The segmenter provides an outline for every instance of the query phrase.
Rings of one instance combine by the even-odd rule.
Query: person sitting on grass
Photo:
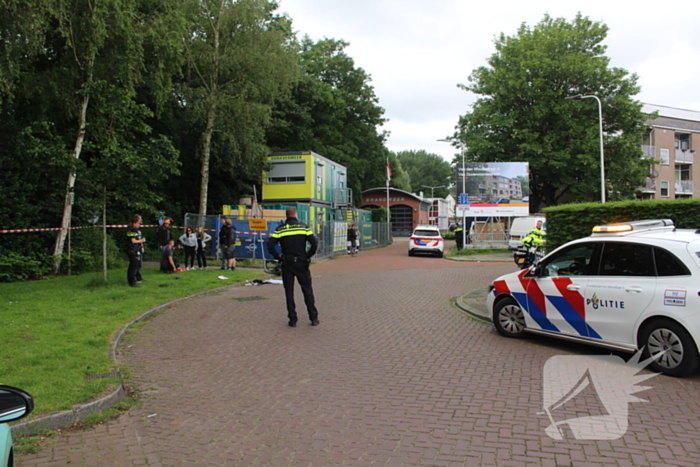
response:
[[[163,248],[161,258],[160,264],[160,268],[161,272],[168,273],[174,273],[179,267],[179,262],[177,258],[173,254],[175,248],[174,245],[175,240],[171,238]]]

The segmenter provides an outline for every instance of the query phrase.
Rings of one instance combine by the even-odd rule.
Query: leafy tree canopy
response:
[[[473,71],[468,84],[460,87],[479,96],[472,109],[460,118],[455,138],[468,149],[467,156],[472,161],[497,162],[521,161],[529,162],[531,174],[531,205],[539,207],[540,203],[554,205],[572,201],[594,201],[600,199],[600,156],[598,108],[594,99],[564,100],[570,95],[596,95],[602,102],[605,160],[608,198],[631,198],[641,184],[649,163],[641,158],[640,142],[645,120],[641,103],[632,99],[639,91],[637,76],[619,68],[610,68],[604,42],[608,27],[578,14],[572,22],[547,16],[533,28],[523,23],[515,36],[500,35],[495,41],[496,52],[489,58],[488,64]]]
[[[303,75],[294,88],[290,97],[279,101],[275,111],[273,124],[268,133],[268,145],[275,151],[289,151],[310,150],[348,167],[348,183],[356,195],[365,189],[385,185],[385,165],[388,152],[384,145],[386,135],[377,129],[386,121],[383,117],[384,109],[380,107],[368,74],[362,68],[356,68],[353,59],[344,52],[349,44],[341,40],[325,39],[315,42],[306,37],[300,43],[300,55]]]
[[[410,180],[410,191],[417,193],[423,191],[426,196],[430,196],[434,193],[435,197],[445,198],[450,191],[449,188],[453,183],[454,177],[454,173],[449,162],[445,161],[441,156],[421,150],[413,150],[411,151],[400,151],[395,154],[403,169],[407,174]],[[425,187],[435,187],[433,189]]]

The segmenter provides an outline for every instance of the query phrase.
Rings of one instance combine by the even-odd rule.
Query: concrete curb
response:
[[[107,395],[82,403],[77,404],[70,410],[49,413],[32,419],[11,424],[11,433],[15,436],[29,436],[71,425],[95,413],[109,409],[122,401],[126,392],[122,383]],[[170,306],[186,300],[207,294],[217,292],[230,287],[242,286],[245,282],[239,282],[196,293],[188,296],[175,299],[156,306],[144,312],[121,327],[110,345],[110,357],[115,365],[119,365],[116,349],[129,327],[147,318],[154,313]]]
[[[479,255],[462,256],[450,257],[446,257],[446,259],[453,261],[485,262],[513,262],[513,255],[509,253],[505,254]]]
[[[473,291],[461,296],[456,299],[456,306],[475,318],[491,323],[491,321],[489,313],[486,306],[486,297],[488,293],[488,288],[481,288]]]
[[[24,436],[33,435],[71,425],[83,419],[92,414],[111,408],[123,399],[125,392],[123,386],[119,385],[117,388],[107,395],[85,403],[77,404],[70,410],[50,413],[39,417],[12,425],[11,430],[13,436]]]

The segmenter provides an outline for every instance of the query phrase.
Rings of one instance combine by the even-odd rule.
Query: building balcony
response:
[[[650,177],[645,178],[646,184],[640,187],[639,186],[639,190],[644,193],[655,193],[656,191],[656,178]]]
[[[675,194],[689,195],[693,195],[693,180],[675,180]]]
[[[333,193],[333,201],[334,207],[338,208],[342,207],[351,206],[352,204],[352,190],[349,188],[345,189],[335,189]]]
[[[695,150],[687,150],[675,149],[675,162],[683,164],[692,164],[693,162]]]
[[[643,153],[642,157],[645,158],[652,158],[656,159],[656,147],[654,146],[647,145],[643,145],[641,146]]]

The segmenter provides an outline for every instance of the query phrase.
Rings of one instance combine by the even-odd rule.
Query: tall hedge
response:
[[[597,225],[628,221],[648,219],[671,219],[677,228],[700,228],[700,199],[676,199],[669,200],[625,201],[605,203],[589,203],[562,205],[544,209],[547,221],[547,251],[549,252],[569,241],[589,236],[593,227]]]

